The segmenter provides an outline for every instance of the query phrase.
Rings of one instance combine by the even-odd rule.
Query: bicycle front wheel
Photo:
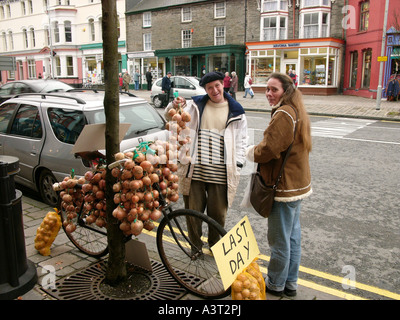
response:
[[[107,238],[106,229],[97,227],[94,223],[90,225],[86,225],[85,219],[81,218],[80,213],[71,221],[76,225],[76,229],[72,232],[68,232],[64,226],[64,221],[67,220],[66,211],[60,205],[60,212],[63,229],[67,236],[70,240],[79,250],[88,255],[96,258],[100,258],[108,253],[108,245]]]
[[[167,270],[176,281],[187,290],[197,296],[207,299],[217,299],[227,296],[231,290],[224,290],[215,259],[210,249],[214,243],[209,245],[208,241],[210,234],[213,239],[218,239],[226,234],[224,228],[214,220],[206,215],[196,211],[187,209],[175,210],[162,219],[158,227],[157,232],[157,246],[160,257]]]

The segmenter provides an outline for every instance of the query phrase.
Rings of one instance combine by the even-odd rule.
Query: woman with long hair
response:
[[[248,159],[259,164],[260,172],[267,185],[273,185],[278,175],[289,146],[293,143],[289,156],[285,165],[283,174],[276,191],[274,204],[268,220],[268,231],[267,236],[271,252],[266,281],[266,292],[279,296],[284,294],[291,296],[296,296],[298,273],[301,255],[301,240],[300,217],[301,202],[312,193],[309,160],[309,154],[312,148],[310,121],[303,103],[302,95],[289,76],[279,73],[272,73],[267,80],[266,96],[272,108],[271,120],[264,133],[263,139],[258,145],[249,147],[246,152]]]

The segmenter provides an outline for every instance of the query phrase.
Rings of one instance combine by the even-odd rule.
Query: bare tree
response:
[[[105,94],[104,101],[106,121],[106,130],[105,134],[106,148],[106,159],[107,163],[111,163],[115,161],[114,156],[119,151],[119,94],[118,71],[118,28],[116,0],[102,0],[102,19],[104,72]],[[112,186],[116,181],[107,168],[106,180],[107,226],[107,234],[109,250],[109,255],[105,281],[110,285],[116,285],[125,279],[127,274],[125,263],[125,247],[124,236],[119,227],[117,219],[113,217],[112,212],[115,207],[113,200],[113,193]]]

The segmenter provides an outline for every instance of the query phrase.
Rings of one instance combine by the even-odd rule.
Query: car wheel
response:
[[[58,200],[58,196],[57,192],[53,190],[53,184],[57,182],[57,181],[53,174],[48,170],[46,169],[41,172],[39,179],[39,185],[38,187],[41,197],[45,203],[49,205],[49,206],[56,207],[57,205]]]
[[[153,99],[153,103],[156,108],[158,108],[162,107],[163,104],[163,100],[160,99],[159,95],[156,95]]]

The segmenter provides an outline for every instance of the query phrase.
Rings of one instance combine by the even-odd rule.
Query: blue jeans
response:
[[[244,97],[248,96],[247,95],[248,92],[250,95],[251,96],[255,95],[253,94],[252,94],[250,90],[252,88],[245,88],[245,92]]]
[[[301,237],[300,218],[301,200],[290,202],[279,202],[275,201],[270,215],[268,219],[268,240],[271,251],[271,256],[268,268],[268,273],[266,283],[269,289],[277,291],[282,291],[285,287],[290,290],[297,290],[297,282],[301,256]]]
[[[135,81],[135,90],[139,90],[139,81]]]

